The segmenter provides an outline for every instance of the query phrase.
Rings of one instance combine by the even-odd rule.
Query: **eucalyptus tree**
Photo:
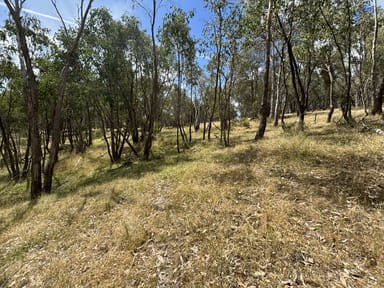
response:
[[[23,176],[28,172],[28,166],[29,160],[28,153],[26,153],[27,157],[24,167],[21,167],[22,163],[21,159],[22,155],[21,147],[22,136],[25,140],[28,134],[28,126],[24,124],[28,122],[25,116],[25,103],[23,93],[22,81],[18,67],[13,63],[6,59],[1,59],[0,66],[0,81],[1,85],[0,92],[0,136],[1,140],[0,147],[0,154],[8,172],[9,180],[17,180]],[[29,151],[28,146],[25,151]]]
[[[381,73],[377,70],[377,66],[379,63],[379,51],[377,46],[378,42],[373,39],[375,36],[375,24],[374,15],[370,9],[360,9],[357,20],[354,26],[354,39],[353,52],[353,88],[355,92],[355,102],[354,100],[355,107],[359,107],[363,106],[366,114],[368,114],[368,108],[372,106],[372,101],[374,97],[374,93],[373,90],[377,91],[379,77],[377,76]],[[376,64],[373,66],[373,59]],[[373,76],[372,71],[376,71]],[[377,47],[373,49],[372,45]]]
[[[371,68],[371,75],[373,98],[373,102],[372,113],[373,115],[378,114],[382,114],[383,94],[380,90],[379,93],[378,94],[376,90],[377,84],[377,75],[376,77],[377,63],[376,59],[377,57],[377,49],[378,29],[379,31],[378,22],[378,5],[377,0],[373,0],[374,8],[374,24],[372,44],[372,50],[371,57],[372,61]]]
[[[274,127],[277,127],[279,122],[279,118],[281,114],[282,123],[284,120],[284,111],[286,107],[287,97],[288,91],[286,83],[286,68],[285,49],[286,43],[283,41],[274,41],[274,43],[276,54],[275,61],[275,65],[278,65],[277,80],[275,86],[274,92],[276,95],[275,103],[274,106],[271,106],[271,111],[273,110]],[[282,88],[282,87],[284,87],[284,92]]]
[[[382,115],[382,108],[384,93],[384,74],[382,70],[378,69],[376,71],[378,82],[380,81],[380,83],[376,92],[374,101],[373,102],[372,115],[374,111],[375,113],[376,114]],[[376,62],[376,66],[379,67],[383,67],[384,63],[384,51],[383,47],[384,39],[383,34],[384,36],[384,28],[380,26],[378,36],[378,40]],[[379,16],[382,22],[383,13],[382,15],[382,11],[379,15]]]
[[[245,40],[242,50],[242,54],[255,53],[255,56],[250,58],[259,58],[260,63],[245,75],[246,80],[251,82],[251,89],[252,102],[255,103],[254,96],[257,91],[254,86],[255,82],[260,78],[264,79],[262,83],[263,86],[260,99],[257,100],[259,112],[255,115],[259,114],[261,118],[258,130],[255,136],[255,140],[263,138],[271,108],[271,95],[270,74],[271,58],[272,36],[272,27],[275,8],[275,0],[270,0],[268,1],[246,1],[244,6],[245,12],[245,16],[243,22],[243,32]]]
[[[219,98],[221,97],[222,88],[221,85],[221,77],[223,61],[223,57],[224,25],[224,20],[226,16],[229,1],[225,0],[213,1],[215,0],[204,0],[205,6],[207,8],[212,12],[214,16],[210,23],[207,23],[204,30],[204,34],[208,40],[206,44],[209,48],[212,47],[213,48],[211,60],[212,61],[211,65],[213,77],[214,78],[213,85],[213,98],[210,105],[210,114],[208,120],[207,135],[209,140],[211,139],[211,135],[212,123],[214,119]]]
[[[211,80],[211,89],[209,89],[207,106],[209,109],[207,133],[209,141],[211,137],[212,122],[216,119],[220,119],[220,140],[225,146],[229,146],[229,136],[233,114],[232,99],[234,94],[235,80],[235,72],[239,57],[238,56],[241,44],[241,10],[239,4],[232,1],[223,0],[219,1],[205,0],[205,6],[210,10],[213,15],[213,19],[204,26],[204,34],[208,40],[204,42],[210,55],[211,59],[207,66]]]
[[[280,6],[280,10],[276,13],[276,17],[280,30],[281,34],[286,46],[289,62],[290,73],[293,91],[296,101],[298,120],[298,127],[301,131],[304,127],[304,123],[305,113],[308,105],[312,76],[313,72],[316,67],[316,62],[314,64],[315,44],[318,39],[314,37],[318,34],[318,27],[315,20],[318,16],[317,1],[309,1],[305,3],[292,1]]]
[[[242,10],[240,5],[230,5],[227,17],[224,20],[223,26],[224,32],[224,38],[225,40],[223,44],[224,55],[223,60],[224,60],[222,72],[224,80],[224,86],[220,108],[221,138],[225,146],[230,146],[230,139],[231,121],[233,117],[233,109],[232,102],[235,91],[235,87],[237,80],[237,68],[239,61],[239,53],[243,38],[241,34],[241,30]]]
[[[175,110],[176,112],[176,128],[177,132],[176,139],[178,152],[180,152],[180,145],[179,136],[181,136],[185,146],[188,141],[181,115],[182,115],[182,88],[186,81],[183,81],[188,70],[190,70],[194,63],[195,49],[195,43],[190,35],[190,31],[189,22],[191,17],[193,17],[193,11],[188,14],[179,8],[174,7],[172,12],[168,13],[165,17],[161,33],[161,37],[162,43],[168,56],[168,59],[173,65],[177,75],[176,79],[177,91],[177,97]]]
[[[19,55],[20,66],[23,82],[23,91],[27,109],[27,114],[29,121],[29,135],[31,150],[31,175],[30,188],[31,198],[35,199],[41,195],[42,189],[42,167],[41,160],[42,156],[40,131],[39,126],[39,108],[38,81],[34,69],[33,54],[29,40],[35,35],[39,35],[39,33],[28,33],[33,31],[28,28],[27,23],[22,15],[23,4],[24,4],[26,0],[4,0],[4,2],[9,11],[14,29],[14,33],[16,37],[18,55]]]
[[[145,32],[141,29],[139,20],[134,17],[123,16],[121,20],[126,31],[127,43],[126,51],[127,63],[131,63],[131,73],[130,82],[130,91],[129,93],[130,97],[125,97],[126,105],[129,107],[128,112],[130,134],[134,143],[138,143],[140,139],[139,136],[139,128],[142,127],[142,131],[144,131],[144,120],[142,116],[147,109],[147,107],[143,105],[145,101],[142,100],[147,97],[147,92],[149,88],[149,81],[151,74],[152,53],[151,46],[151,40]]]
[[[237,76],[237,81],[235,86],[234,101],[236,101],[238,108],[239,116],[243,118],[249,118],[253,119],[257,117],[257,109],[260,105],[260,98],[262,79],[262,68],[264,60],[264,45],[261,38],[255,38],[250,44],[248,39],[240,48],[236,72]]]
[[[319,6],[320,8],[321,14],[333,43],[336,47],[339,58],[339,63],[341,64],[344,81],[344,90],[341,102],[341,108],[344,120],[351,125],[353,121],[351,110],[352,108],[352,52],[353,37],[352,39],[354,20],[355,22],[353,15],[354,13],[351,0],[345,0],[337,2],[326,0]]]
[[[34,71],[27,41],[26,30],[25,26],[22,20],[21,12],[24,1],[9,1],[5,0],[5,3],[13,20],[15,27],[15,32],[17,40],[17,45],[20,57],[19,56],[23,81],[25,97],[28,104],[28,115],[31,123],[30,130],[31,135],[32,157],[31,180],[31,197],[36,198],[40,195],[42,190],[41,169],[41,146],[40,134],[38,125],[39,121],[39,111],[37,90],[38,84]]]
[[[49,153],[49,146],[51,137],[52,127],[52,114],[53,108],[55,104],[55,98],[58,82],[60,71],[60,63],[57,58],[55,54],[55,48],[51,47],[52,51],[45,57],[39,60],[39,102],[40,126],[42,146],[42,167],[44,167]]]
[[[120,41],[118,38],[122,28],[120,23],[114,20],[107,8],[94,9],[90,16],[85,35],[85,44],[91,51],[91,55],[85,55],[89,60],[88,65],[92,65],[96,74],[92,83],[92,87],[93,97],[105,142],[107,147],[108,154],[112,163],[119,161],[121,157],[125,142],[123,137],[126,137],[127,132],[124,126],[123,119],[122,95],[123,91],[120,87],[122,79],[124,76],[121,65],[121,60],[125,61],[125,54],[127,37],[125,37]]]
[[[200,122],[200,104],[198,94],[199,94],[198,83],[199,85],[199,80],[202,76],[202,69],[198,65],[195,59],[195,53],[193,53],[191,59],[193,59],[190,64],[186,72],[186,82],[190,88],[190,107],[189,112],[190,110],[189,123],[189,143],[193,142],[192,141],[192,126],[194,126],[195,132],[199,130]]]
[[[310,97],[315,93],[315,89],[313,89],[313,83],[318,77],[317,73],[315,73],[319,68],[321,60],[319,57],[319,35],[321,35],[323,28],[316,20],[322,17],[318,5],[318,1],[309,1],[305,3],[301,3],[295,7],[293,7],[297,18],[297,36],[300,40],[295,45],[295,49],[296,59],[301,67],[299,68],[301,76],[304,88],[305,99],[301,99],[299,107],[300,109],[300,116],[305,113],[305,110],[317,107],[317,105],[315,97]]]
[[[333,46],[327,40],[320,37],[318,41],[324,44],[318,49],[319,61],[319,73],[321,78],[323,82],[323,86],[327,92],[324,97],[327,100],[323,101],[328,103],[329,110],[326,122],[329,123],[331,122],[335,109],[336,104],[335,89],[336,82],[337,78],[336,71],[337,73],[337,66],[333,62],[335,56],[334,50],[328,46]]]
[[[50,142],[49,155],[49,159],[44,169],[44,190],[46,193],[50,193],[52,188],[52,180],[54,172],[54,168],[58,160],[58,155],[61,137],[63,118],[63,110],[66,93],[66,87],[71,68],[77,59],[77,52],[85,27],[87,18],[92,6],[93,0],[88,0],[86,4],[84,0],[80,0],[79,11],[79,24],[76,31],[73,36],[69,32],[57,7],[55,0],[51,0],[52,3],[62,21],[62,26],[67,38],[72,40],[63,52],[64,56],[63,60],[57,88],[57,96],[52,118],[52,137]]]
[[[155,133],[155,124],[159,117],[159,113],[158,109],[161,90],[160,83],[160,75],[159,71],[160,67],[159,58],[159,50],[156,41],[156,23],[159,10],[163,1],[161,0],[152,0],[149,8],[140,0],[131,0],[136,4],[141,7],[149,19],[150,25],[150,34],[151,60],[151,91],[149,91],[149,96],[146,100],[147,104],[144,111],[145,119],[143,125],[142,132],[144,140],[143,159],[145,160],[149,160]]]
[[[69,139],[70,149],[71,152],[75,151],[75,153],[84,153],[89,146],[92,145],[92,123],[95,118],[95,106],[90,96],[90,88],[87,84],[88,76],[88,72],[79,61],[79,64],[74,67],[68,80],[67,89],[68,92],[65,103],[62,137],[62,144],[65,144],[66,139]]]
[[[120,20],[114,20],[109,11],[105,8],[100,8],[92,11],[85,34],[85,40],[82,62],[86,65],[93,75],[89,75],[88,83],[90,92],[93,96],[94,101],[109,156],[112,163],[120,161],[126,142],[135,154],[138,154],[129,140],[132,132],[132,138],[136,143],[138,140],[138,122],[136,110],[139,105],[137,95],[138,77],[135,70],[142,69],[143,64],[139,58],[141,56],[137,53],[136,42],[140,35],[137,22],[134,18],[130,18],[125,16]]]
[[[49,53],[45,57],[38,59],[39,75],[39,88],[41,129],[43,153],[42,162],[44,168],[48,160],[52,138],[55,109],[57,102],[58,89],[60,81],[60,75],[63,68],[63,62],[65,59],[65,48],[70,45],[76,32],[74,28],[70,28],[65,31],[61,28],[54,36],[55,42],[50,45]],[[84,131],[77,124],[79,120],[83,118],[85,111],[87,111],[86,106],[80,105],[86,100],[82,96],[81,90],[86,90],[82,76],[87,70],[82,67],[79,59],[79,55],[77,52],[70,66],[70,73],[67,80],[66,93],[62,108],[62,124],[60,136],[60,145],[64,145],[68,138],[70,145],[70,151],[83,152],[86,146],[85,139],[83,137]]]
[[[70,147],[70,152],[83,153],[87,146],[91,145],[92,141],[91,116],[93,108],[93,102],[88,98],[89,88],[86,84],[86,80],[90,72],[81,60],[82,48],[79,48],[71,61],[70,70],[67,80],[65,97],[63,102],[62,113],[60,141],[60,145],[64,145],[68,139]],[[44,148],[43,159],[44,163],[50,151],[50,144],[52,139],[53,123],[57,99],[60,76],[66,56],[66,48],[69,47],[77,31],[73,28],[69,28],[65,30],[61,28],[55,35],[55,44],[52,45],[50,54],[39,62],[40,72],[40,81],[39,90],[41,101],[42,132]]]
[[[266,19],[266,27],[265,50],[265,61],[264,82],[264,86],[260,112],[261,116],[260,124],[257,132],[255,136],[255,140],[263,138],[266,129],[267,121],[270,111],[270,83],[269,85],[270,77],[270,64],[272,33],[271,29],[272,23],[273,13],[275,2],[274,0],[268,0],[268,7]]]
[[[210,82],[211,82],[207,74],[203,73],[199,80],[198,86],[198,90],[201,97],[200,98],[200,110],[199,108],[200,114],[200,120],[203,124],[203,135],[202,139],[206,141],[207,127],[207,122],[209,117],[210,109],[210,101],[212,97],[211,96],[212,93],[210,87]]]

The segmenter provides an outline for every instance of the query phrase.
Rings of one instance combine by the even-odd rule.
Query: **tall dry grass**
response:
[[[0,197],[0,287],[296,287],[384,287],[384,231],[383,208],[384,167],[383,136],[372,131],[362,132],[359,126],[354,129],[325,123],[326,113],[317,112],[307,115],[305,132],[298,132],[288,124],[284,129],[268,126],[265,139],[256,143],[252,141],[258,124],[252,121],[247,125],[235,124],[231,147],[222,149],[217,140],[202,142],[200,134],[195,134],[195,143],[181,154],[175,153],[174,132],[166,129],[159,137],[154,150],[154,159],[148,162],[135,161],[129,166],[110,165],[102,143],[98,143],[84,155],[62,155],[55,182],[55,193],[41,198],[37,203],[31,205],[25,192],[25,183],[3,184]],[[369,123],[376,127],[384,127],[380,118],[370,118]]]

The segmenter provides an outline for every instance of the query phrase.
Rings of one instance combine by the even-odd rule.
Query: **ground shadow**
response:
[[[182,153],[172,152],[172,153],[162,156],[155,157],[148,161],[139,160],[134,162],[116,164],[114,168],[110,168],[109,166],[102,167],[93,175],[80,180],[77,184],[64,189],[57,190],[56,194],[59,198],[67,196],[77,192],[78,190],[89,186],[106,184],[122,178],[131,179],[139,179],[150,173],[159,173],[168,167],[187,162],[192,161],[192,156],[188,153]],[[100,194],[102,192],[92,192],[85,194],[88,197],[94,197]]]
[[[14,210],[12,216],[6,221],[2,222],[1,220],[0,225],[0,233],[2,233],[8,229],[9,227],[13,226],[19,222],[22,221],[35,205],[36,203],[36,201],[29,201],[28,204],[17,208],[18,209]]]
[[[361,205],[367,207],[382,207],[384,204],[384,180],[380,175],[380,171],[384,170],[383,160],[375,159],[365,156],[348,153],[341,155],[327,155],[314,151],[312,153],[307,151],[305,156],[298,160],[293,157],[287,161],[287,154],[298,152],[286,150],[278,155],[281,159],[282,166],[277,166],[272,169],[272,175],[280,179],[282,191],[288,186],[293,186],[310,191],[314,191],[320,196],[339,202],[344,202],[348,199],[354,199]],[[297,165],[290,165],[289,161],[301,161],[299,170]]]
[[[0,183],[4,183],[0,188],[0,209],[5,209],[30,200],[30,196],[27,192],[25,188],[20,186],[25,186],[26,182],[21,180],[18,182],[6,180],[5,182],[0,182]],[[19,186],[21,187],[16,187]]]
[[[246,148],[239,151],[231,151],[227,153],[219,153],[213,158],[217,162],[223,164],[224,170],[226,166],[239,165],[244,168],[227,172],[217,172],[213,177],[220,183],[235,183],[243,180],[251,185],[255,185],[261,177],[273,177],[280,185],[279,190],[283,193],[294,193],[295,187],[309,191],[338,203],[345,202],[349,199],[354,199],[358,204],[367,208],[384,207],[384,179],[379,171],[384,171],[384,155],[363,155],[351,152],[346,152],[341,155],[337,154],[334,155],[321,149],[311,149],[307,147],[303,149],[299,146],[271,147],[267,150],[260,150],[256,142],[250,143]],[[329,145],[352,145],[356,140],[356,136],[349,130],[341,134],[337,129],[328,128],[324,130],[312,130],[305,133],[304,137],[314,137],[321,147],[322,140]],[[262,164],[265,159],[277,163],[261,175],[254,175],[251,168]]]

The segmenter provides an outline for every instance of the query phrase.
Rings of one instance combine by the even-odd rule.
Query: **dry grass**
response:
[[[269,126],[264,140],[257,142],[250,141],[255,135],[256,123],[251,122],[249,128],[238,124],[233,133],[233,147],[222,149],[215,140],[209,143],[199,141],[179,156],[174,151],[173,131],[166,130],[158,138],[154,151],[156,158],[149,162],[135,162],[128,167],[110,166],[102,142],[98,143],[83,156],[63,155],[58,169],[55,194],[43,197],[35,204],[30,204],[25,194],[25,183],[10,185],[4,183],[0,193],[0,287],[290,287],[384,287],[384,220],[383,216],[384,188],[383,135],[324,123],[326,114],[319,112],[314,123],[314,114],[308,115],[306,132],[298,133],[288,126],[286,130]],[[384,127],[379,118],[369,119],[372,125]]]

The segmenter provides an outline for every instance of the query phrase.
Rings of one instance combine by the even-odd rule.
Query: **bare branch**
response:
[[[137,0],[132,0],[132,2],[140,7],[146,13],[149,18],[152,18],[153,16],[156,12],[162,6],[163,2],[163,0],[160,0],[156,6],[155,9],[155,11],[153,11],[145,6],[142,2],[143,1]]]
[[[84,10],[83,12],[84,6],[84,0],[81,0],[80,5],[77,7],[78,11],[78,18],[81,19],[82,19],[84,15]]]
[[[64,20],[57,6],[56,1],[57,0],[51,0],[51,2],[54,7],[57,14],[60,19],[61,22],[63,26],[63,28],[67,37],[69,36],[68,30]]]

